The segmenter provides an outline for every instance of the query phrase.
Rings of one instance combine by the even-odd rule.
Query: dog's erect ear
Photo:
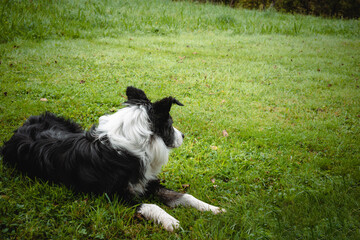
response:
[[[175,104],[179,105],[180,106],[185,106],[175,98],[171,97],[167,97],[154,103],[153,106],[155,114],[156,113],[169,113],[172,105]]]
[[[150,102],[150,100],[149,100],[144,92],[144,91],[141,90],[131,86],[128,86],[126,90],[126,94],[128,98],[128,101],[141,101]]]

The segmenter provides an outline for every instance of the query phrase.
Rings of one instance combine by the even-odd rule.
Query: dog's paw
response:
[[[162,225],[165,229],[166,230],[171,232],[180,227],[179,221],[167,213],[162,209],[158,206],[154,204],[142,204],[139,208],[137,212],[139,214],[148,220],[152,220],[156,223]]]
[[[165,220],[163,220],[162,225],[166,231],[172,232],[180,227],[180,222],[176,219],[170,216],[171,217],[169,217]]]
[[[212,206],[210,209],[211,212],[216,215],[217,214],[224,213],[227,211],[225,209],[218,207]]]

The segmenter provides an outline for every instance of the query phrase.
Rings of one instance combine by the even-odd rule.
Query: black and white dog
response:
[[[57,183],[61,183],[77,191],[84,192],[116,194],[124,200],[130,202],[139,197],[143,197],[151,194],[157,197],[168,206],[173,207],[180,205],[194,207],[201,211],[211,211],[215,214],[226,211],[225,210],[203,202],[188,194],[183,194],[167,189],[161,185],[157,177],[163,165],[167,163],[170,150],[178,147],[182,144],[184,136],[181,132],[172,126],[172,119],[169,112],[173,104],[184,106],[178,100],[172,97],[168,97],[153,103],[147,97],[142,90],[129,86],[126,91],[128,99],[125,103],[125,107],[113,114],[100,117],[98,127],[94,126],[90,131],[85,132],[78,124],[50,113],[31,117],[16,131],[9,141],[5,142],[2,149],[3,161],[11,166],[16,167],[31,177],[38,177],[45,180]],[[137,209],[137,213],[141,214],[144,218],[162,225],[166,230],[171,231],[179,227],[179,222],[155,204],[140,204]]]

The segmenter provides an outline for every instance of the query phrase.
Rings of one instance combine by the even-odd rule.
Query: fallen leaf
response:
[[[85,80],[81,80],[80,83],[81,84],[85,83]]]
[[[332,84],[328,84],[328,87],[332,87]]]
[[[10,197],[6,195],[1,195],[1,198],[5,199],[9,199]]]
[[[222,104],[226,102],[226,100],[222,100],[221,102]]]
[[[217,150],[219,148],[216,146],[211,146],[212,151],[213,150]]]
[[[45,98],[41,98],[40,101],[45,102],[49,101]]]
[[[225,130],[223,130],[222,133],[224,137],[228,137],[229,135],[227,131]]]
[[[199,54],[197,52],[193,52],[194,55]]]
[[[182,188],[185,189],[189,188],[190,186],[190,184],[182,184]]]

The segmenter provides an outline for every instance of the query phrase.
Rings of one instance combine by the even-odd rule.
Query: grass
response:
[[[210,32],[227,32],[235,34],[267,34],[304,35],[308,36],[319,35],[344,36],[348,38],[358,39],[360,35],[360,24],[358,20],[340,20],[322,19],[308,16],[279,14],[272,10],[263,11],[237,10],[222,6],[216,6],[208,4],[200,4],[184,2],[174,2],[159,0],[154,0],[139,4],[139,1],[109,1],[83,0],[73,1],[69,0],[55,1],[38,0],[34,1],[19,1],[3,0],[0,7],[0,42],[7,42],[20,38],[24,39],[82,38],[89,39],[103,37],[112,37],[125,36],[129,34],[147,34],[151,33],[159,35],[178,34],[193,32],[206,34]]]
[[[171,94],[186,105],[171,109],[175,124],[186,136],[183,146],[173,151],[169,162],[160,177],[167,187],[192,194],[200,199],[227,209],[227,214],[215,215],[186,208],[171,209],[158,204],[181,222],[181,229],[175,233],[168,233],[155,224],[133,218],[134,210],[104,196],[76,195],[64,187],[30,179],[0,164],[0,239],[42,239],[127,239],[357,239],[360,234],[360,152],[360,99],[359,76],[360,48],[358,20],[333,20],[306,16],[281,14],[271,11],[238,10],[220,6],[182,2],[160,1],[51,1],[2,1],[0,5],[1,12],[0,37],[0,130],[1,142],[9,139],[13,131],[23,123],[27,117],[47,110],[75,120],[86,128],[97,122],[98,118],[121,107],[126,86],[131,85],[144,89],[150,98],[154,100]],[[223,137],[223,129],[229,134]]]

